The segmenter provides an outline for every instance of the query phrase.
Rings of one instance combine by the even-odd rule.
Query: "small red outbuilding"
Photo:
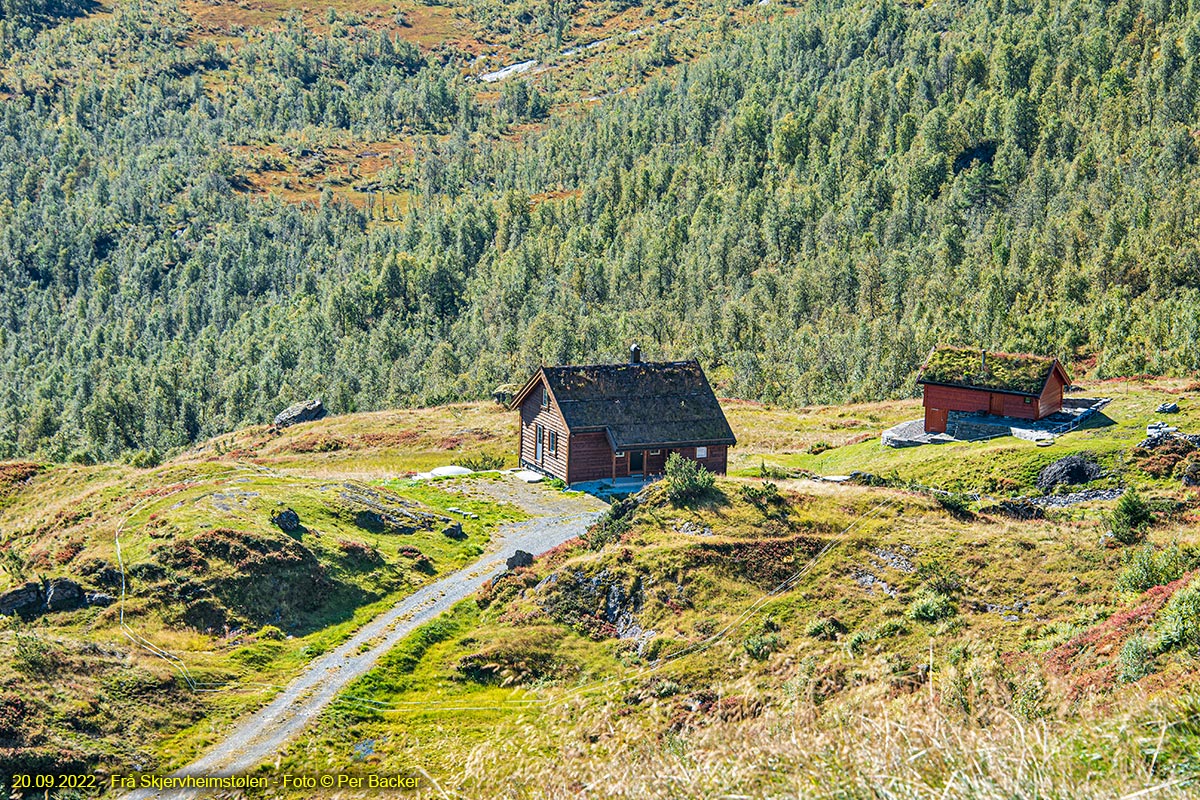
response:
[[[1071,380],[1057,358],[1024,354],[991,353],[969,348],[939,346],[932,350],[921,369],[918,381],[923,387],[926,431],[933,433],[946,432],[949,411],[985,413],[1037,421],[1061,410],[1064,390]]]

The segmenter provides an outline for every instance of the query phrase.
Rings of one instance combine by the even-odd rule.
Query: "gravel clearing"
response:
[[[369,671],[380,657],[419,626],[429,622],[475,592],[487,580],[506,570],[505,560],[519,549],[538,555],[582,534],[607,506],[588,495],[569,494],[526,484],[514,479],[488,484],[485,493],[511,502],[536,515],[534,519],[502,526],[494,535],[490,550],[474,563],[417,591],[365,626],[341,646],[315,660],[267,706],[243,719],[220,743],[194,762],[172,774],[178,776],[226,776],[244,773],[280,752],[287,743],[298,736],[349,683]],[[206,793],[202,790],[136,791],[124,796],[130,800],[145,798],[194,798]]]

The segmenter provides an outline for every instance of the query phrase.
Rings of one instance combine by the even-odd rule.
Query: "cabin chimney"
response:
[[[636,343],[631,345],[630,350],[630,363],[633,364],[641,363],[641,353],[640,348]]]

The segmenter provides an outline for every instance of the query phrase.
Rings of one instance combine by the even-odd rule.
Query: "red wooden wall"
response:
[[[982,390],[927,384],[923,386],[925,417],[925,431],[930,432],[945,432],[947,411],[972,412],[990,412],[992,399],[996,397],[1002,408],[1002,415],[1020,419],[1037,420],[1061,410],[1064,385],[1056,369],[1052,374],[1039,398]]]

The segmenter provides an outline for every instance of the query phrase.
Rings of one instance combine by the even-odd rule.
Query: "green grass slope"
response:
[[[209,742],[237,715],[260,704],[307,663],[404,595],[479,556],[496,524],[525,517],[517,506],[477,500],[458,482],[415,483],[407,478],[414,470],[482,456],[512,427],[509,415],[481,407],[336,418],[281,430],[251,429],[206,444],[161,467],[146,469],[114,464],[94,466],[12,463],[0,470],[0,593],[25,584],[68,578],[116,600],[111,605],[0,619],[0,662],[10,666],[0,679],[0,745],[6,769],[162,768],[181,763]],[[301,526],[285,532],[271,518],[286,508],[296,513]],[[462,533],[445,534],[448,518],[461,524]],[[445,510],[451,506],[477,515],[466,520]],[[123,568],[127,595],[120,603]]]

